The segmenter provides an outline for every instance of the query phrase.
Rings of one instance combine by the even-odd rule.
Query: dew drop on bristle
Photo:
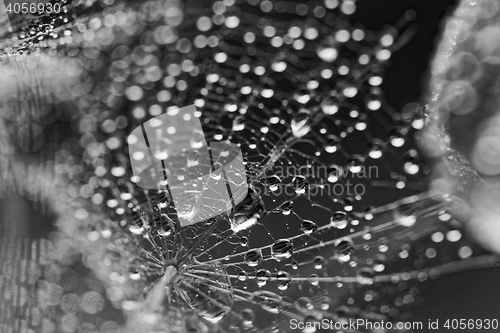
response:
[[[291,278],[289,273],[283,271],[279,271],[277,274],[277,279],[278,289],[283,290],[284,290],[288,289],[291,283]]]
[[[257,271],[256,276],[256,281],[258,286],[261,287],[265,286],[270,279],[271,277],[271,272],[268,270],[260,269],[262,270]]]
[[[243,230],[247,229],[260,222],[261,219],[265,216],[266,212],[263,201],[259,195],[255,193],[251,188],[246,197],[234,208],[234,212],[230,219],[231,229],[235,232],[239,232]]]
[[[294,187],[295,192],[298,194],[305,194],[308,189],[309,184],[308,183],[307,179],[303,176],[299,175],[300,176],[296,176],[292,179],[292,183]]]
[[[314,232],[317,228],[317,226],[313,221],[309,220],[305,220],[302,222],[301,229],[305,234],[310,234]]]
[[[297,115],[291,122],[291,129],[293,134],[296,138],[300,138],[304,136],[309,133],[311,129],[311,125],[310,112],[306,110],[301,110]],[[302,97],[303,100],[306,97]]]
[[[273,258],[278,261],[285,259],[287,259],[291,257],[293,253],[293,242],[287,239],[281,239],[274,242],[271,248],[271,253]]]
[[[245,261],[248,266],[253,267],[258,265],[262,259],[262,254],[260,250],[251,250],[245,254]]]
[[[339,229],[343,229],[347,227],[348,221],[346,212],[338,211],[334,213],[330,219],[330,223],[334,228]]]

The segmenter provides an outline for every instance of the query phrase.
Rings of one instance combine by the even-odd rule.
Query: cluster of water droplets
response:
[[[418,303],[418,287],[411,283],[437,277],[460,266],[443,266],[437,259],[437,244],[444,241],[454,243],[461,240],[460,225],[447,211],[454,201],[452,196],[424,191],[423,182],[429,174],[411,140],[426,122],[425,110],[410,102],[401,113],[386,103],[380,87],[392,54],[401,47],[405,31],[414,14],[409,11],[394,27],[377,34],[349,22],[349,16],[357,9],[355,0],[330,0],[307,3],[227,0],[206,3],[199,1],[151,1],[128,5],[103,1],[97,4],[102,10],[59,27],[62,37],[41,43],[37,52],[48,54],[66,65],[75,81],[62,89],[60,99],[71,104],[79,111],[67,114],[80,139],[65,144],[56,163],[59,173],[75,182],[79,190],[76,195],[95,205],[78,211],[84,215],[98,207],[107,219],[96,223],[86,236],[90,244],[104,242],[102,264],[95,259],[92,266],[104,281],[111,302],[128,314],[152,312],[160,315],[147,318],[147,324],[159,325],[176,311],[186,318],[195,315],[232,332],[285,331],[290,318],[314,323],[325,319],[342,322],[349,318],[406,321],[405,306]],[[189,219],[202,209],[199,198],[209,186],[187,192],[175,205],[168,189],[146,190],[137,187],[131,172],[126,138],[131,130],[151,118],[194,103],[205,133],[193,133],[190,152],[185,155],[186,168],[176,176],[180,182],[200,164],[201,135],[208,141],[237,144],[242,151],[249,191],[244,200],[220,215],[182,228],[178,217]],[[385,273],[387,264],[417,256],[402,272]],[[475,252],[467,239],[454,256],[466,260]],[[225,179],[223,164],[215,160],[209,175],[215,180]],[[166,147],[155,152],[158,159],[168,158]],[[361,302],[355,297],[360,285],[365,287]],[[200,324],[193,329],[205,333],[209,328]],[[76,155],[84,167],[74,168]],[[394,303],[383,300],[396,296]]]

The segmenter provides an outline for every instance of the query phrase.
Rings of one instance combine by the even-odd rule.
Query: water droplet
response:
[[[335,250],[337,254],[345,255],[349,255],[352,254],[353,250],[353,246],[352,241],[353,240],[345,238],[343,239],[338,241],[335,245]]]
[[[243,271],[244,272],[240,272],[238,275],[238,280],[242,281],[246,281],[248,279],[248,275],[247,273]]]
[[[374,283],[375,282],[374,273],[372,269],[367,267],[364,267],[359,270],[356,277],[359,284],[366,285],[370,285]]]
[[[310,234],[314,232],[317,228],[317,226],[313,221],[307,220],[303,220],[302,224],[301,225],[301,230],[306,234]]]
[[[330,220],[330,225],[338,229],[343,229],[347,227],[348,222],[346,213],[341,211],[336,211],[332,216]]]
[[[249,267],[250,266],[253,267],[258,265],[262,259],[262,255],[261,250],[251,250],[245,254],[245,261]]]
[[[309,133],[311,126],[310,112],[307,110],[302,110],[298,112],[298,113],[295,117],[291,122],[291,125],[292,133],[296,138],[300,138]]]
[[[308,187],[308,182],[306,178],[306,177],[299,175],[300,176],[295,176],[292,180],[292,182],[294,189],[297,194],[303,194],[307,191]]]
[[[129,276],[131,279],[136,281],[141,279],[142,277],[142,276],[138,270],[134,268],[130,270]]]
[[[290,286],[291,282],[290,274],[286,272],[282,271],[279,271],[277,274],[278,289],[282,290],[286,290]]]
[[[302,104],[306,104],[311,98],[310,91],[306,89],[300,89],[294,96],[295,100],[300,103]],[[305,112],[309,113],[309,112],[305,110],[301,110],[300,112],[299,110],[299,115],[301,112]]]
[[[201,155],[199,151],[194,149],[192,150],[190,150],[187,155],[187,167],[193,167],[198,165],[201,158]]]
[[[413,149],[408,151],[408,152],[404,154],[404,158],[405,162],[403,167],[405,172],[411,175],[413,175],[417,174],[420,168],[419,166],[420,162],[417,151]]]
[[[403,146],[405,142],[405,138],[404,138],[407,133],[407,129],[402,127],[396,127],[391,131],[390,140],[391,144],[395,147],[399,147]]]
[[[200,149],[203,147],[204,143],[205,137],[203,132],[199,130],[194,130],[192,135],[191,137],[190,144],[193,149]]]
[[[278,261],[285,259],[290,258],[293,253],[293,243],[291,240],[285,239],[281,239],[274,242],[271,248],[271,254],[274,259]]]
[[[251,149],[256,149],[257,147],[257,145],[259,141],[256,137],[251,137],[248,142],[248,147]]]
[[[332,300],[327,296],[323,296],[322,298],[321,296],[320,307],[323,310],[328,310],[330,307],[332,303]]]
[[[233,121],[233,127],[232,127],[234,131],[241,131],[245,128],[246,124],[246,120],[244,116],[242,115],[235,117],[235,119]]]
[[[380,257],[376,257],[378,258],[374,258],[373,262],[373,266],[372,266],[374,271],[377,272],[381,272],[385,269],[384,260]]]
[[[228,112],[235,112],[238,108],[237,102],[234,100],[232,100],[230,101],[224,105],[224,109]]]
[[[317,52],[318,57],[327,62],[332,62],[337,58],[338,54],[338,53],[337,49],[332,46],[328,45],[325,45],[318,47]]]
[[[340,145],[340,141],[341,141],[340,137],[339,137],[335,135],[331,134],[327,136],[324,149],[325,149],[325,151],[329,153],[333,153],[337,151],[339,149]]]
[[[321,107],[324,113],[328,115],[333,115],[337,113],[339,109],[337,104],[334,102],[332,98],[328,98],[328,97],[322,100]]]
[[[385,147],[385,143],[384,143],[379,139],[374,139],[370,142],[369,146],[370,146],[369,156],[374,159],[378,159],[383,156],[383,151]]]
[[[132,233],[138,235],[142,234],[145,230],[144,226],[141,222],[141,224],[133,224],[128,227],[128,230]]]
[[[284,215],[290,215],[293,210],[293,201],[289,201],[284,203],[280,206],[280,212]]]
[[[253,189],[249,188],[247,195],[244,200],[237,204],[234,210],[234,214],[230,218],[230,222],[232,230],[236,233],[249,228],[256,224],[265,216],[266,212],[262,199]]]
[[[319,284],[319,278],[317,274],[311,274],[308,279],[309,282],[314,286],[318,286]]]
[[[416,223],[417,219],[417,214],[415,211],[411,210],[404,213],[400,212],[402,211],[395,210],[394,213],[394,220],[402,226],[406,227],[410,227],[414,225]]]
[[[171,235],[175,230],[175,225],[174,221],[173,221],[164,214],[161,214],[159,219],[155,219],[155,231],[156,229],[158,235],[163,237],[167,237]]]
[[[315,270],[316,269],[322,269],[325,261],[324,257],[320,256],[316,256],[313,260]]]
[[[222,178],[223,174],[223,167],[222,163],[218,162],[214,162],[213,165],[212,169],[211,176],[214,180],[219,180]]]
[[[256,272],[256,281],[258,286],[260,287],[265,286],[270,279],[271,277],[271,272],[268,270],[262,269]]]
[[[244,326],[249,327],[253,325],[253,321],[255,320],[255,314],[253,310],[249,309],[243,309],[240,314],[242,318]]]
[[[268,186],[269,190],[273,192],[278,190],[280,185],[281,185],[281,181],[279,177],[275,175],[268,177],[266,181],[267,181]]]
[[[240,240],[240,245],[243,246],[248,246],[248,238],[246,237],[241,237]]]
[[[343,199],[342,198],[342,203],[344,206],[344,210],[347,211],[352,211],[353,207],[354,199],[351,197],[347,197]]]
[[[349,170],[350,171],[353,173],[358,173],[362,170],[363,166],[364,159],[362,156],[358,155],[354,155],[350,158],[349,165],[350,165]]]

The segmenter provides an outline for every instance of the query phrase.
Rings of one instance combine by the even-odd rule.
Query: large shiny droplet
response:
[[[366,285],[370,285],[374,283],[375,281],[374,273],[372,269],[367,267],[363,268],[361,268],[358,272],[356,277],[359,284]]]
[[[293,201],[289,201],[282,204],[279,209],[282,214],[285,215],[290,215],[293,210]]]
[[[338,54],[338,53],[337,49],[332,46],[328,45],[322,45],[324,46],[320,46],[317,50],[317,53],[318,57],[327,62],[332,62],[337,58]]]
[[[311,125],[310,112],[306,110],[301,110],[295,117],[291,122],[291,125],[292,133],[296,138],[300,138],[309,133],[311,128]]]
[[[338,229],[342,229],[346,228],[347,224],[348,224],[346,212],[338,211],[334,213],[333,214],[330,221],[330,225]]]
[[[282,271],[279,271],[277,274],[278,289],[282,290],[286,290],[290,286],[291,282],[290,274],[286,272]]]
[[[295,177],[292,180],[293,187],[295,192],[298,194],[303,194],[307,191],[308,187],[308,182],[306,178],[306,177],[300,175]]]
[[[400,147],[404,145],[405,141],[405,134],[406,136],[408,130],[405,128],[400,127],[396,127],[391,131],[390,142],[394,147]]]
[[[322,269],[325,261],[324,257],[320,256],[316,256],[313,260],[315,270],[316,269]]]
[[[223,174],[223,167],[222,163],[218,162],[214,162],[213,165],[212,169],[211,176],[214,180],[219,180],[222,178]]]
[[[245,261],[247,264],[247,265],[252,267],[257,266],[262,259],[262,254],[260,250],[251,250],[245,254]]]
[[[203,147],[204,143],[205,137],[203,132],[199,130],[194,130],[190,141],[190,144],[193,149],[199,149]]]
[[[339,109],[337,104],[330,98],[326,98],[322,101],[321,106],[321,107],[324,113],[328,115],[332,115],[338,112]]]
[[[331,134],[329,136],[328,134],[325,144],[325,148],[324,146],[325,151],[329,153],[333,153],[337,151],[340,145],[341,139],[341,138],[335,135]]]
[[[349,171],[353,173],[354,174],[359,173],[361,170],[362,172],[364,159],[362,156],[358,155],[354,155],[350,158],[349,163]]]
[[[370,142],[369,146],[370,146],[369,156],[374,159],[379,159],[383,154],[383,149],[384,151],[386,145],[385,144],[382,140],[378,139],[374,139]]]
[[[281,239],[274,242],[271,248],[271,254],[274,259],[278,261],[285,259],[290,258],[293,253],[293,243],[291,240],[285,239]]]
[[[247,195],[244,200],[237,204],[235,208],[234,213],[230,218],[231,228],[235,233],[249,228],[256,224],[265,216],[266,212],[263,202],[261,198],[256,192],[249,188]]]
[[[417,221],[419,213],[419,206],[414,205],[411,203],[399,206],[393,212],[393,220],[402,226],[406,227],[410,227],[414,225]]]
[[[312,274],[308,277],[308,281],[312,284],[310,285],[317,286],[319,285],[319,276],[316,274]]]
[[[188,152],[187,161],[187,167],[193,167],[198,165],[201,158],[201,155],[199,151],[197,150],[192,150]]]
[[[340,262],[346,262],[350,260],[352,254],[354,249],[352,243],[353,242],[349,239],[345,239],[341,240],[335,244],[335,255]]]
[[[260,287],[265,286],[270,279],[271,277],[271,272],[268,270],[260,269],[262,270],[257,271],[256,276],[256,281],[258,286]]]
[[[267,178],[268,189],[273,192],[278,190],[281,183],[281,181],[279,177],[274,175]]]
[[[155,231],[156,229],[158,235],[163,237],[167,237],[171,235],[175,230],[175,224],[166,214],[162,214],[159,218],[155,219],[154,218],[155,227]]]
[[[241,131],[245,128],[246,124],[246,120],[244,116],[240,115],[241,116],[237,116],[233,121],[233,130],[236,131]]]
[[[317,228],[317,226],[313,221],[307,220],[303,220],[302,224],[301,225],[301,230],[306,234],[310,234],[314,232]]]
[[[214,323],[220,321],[226,314],[230,312],[234,302],[234,298],[233,289],[229,277],[225,268],[221,263],[197,266],[197,269],[201,271],[196,273],[196,276],[192,275],[183,275],[175,286],[177,292],[187,304],[203,318]]]
[[[302,104],[306,104],[311,98],[310,91],[306,89],[301,89],[303,90],[299,90],[294,96],[295,100],[300,103]]]
[[[247,273],[243,271],[244,272],[240,272],[238,275],[238,280],[242,281],[246,281],[248,279],[248,275]]]

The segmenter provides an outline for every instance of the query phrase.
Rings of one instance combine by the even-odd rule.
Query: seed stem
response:
[[[172,282],[177,275],[177,269],[175,266],[171,265],[167,266],[164,274],[162,277],[149,292],[146,298],[145,307],[148,310],[153,311],[159,307],[167,294],[166,291],[167,286]]]

